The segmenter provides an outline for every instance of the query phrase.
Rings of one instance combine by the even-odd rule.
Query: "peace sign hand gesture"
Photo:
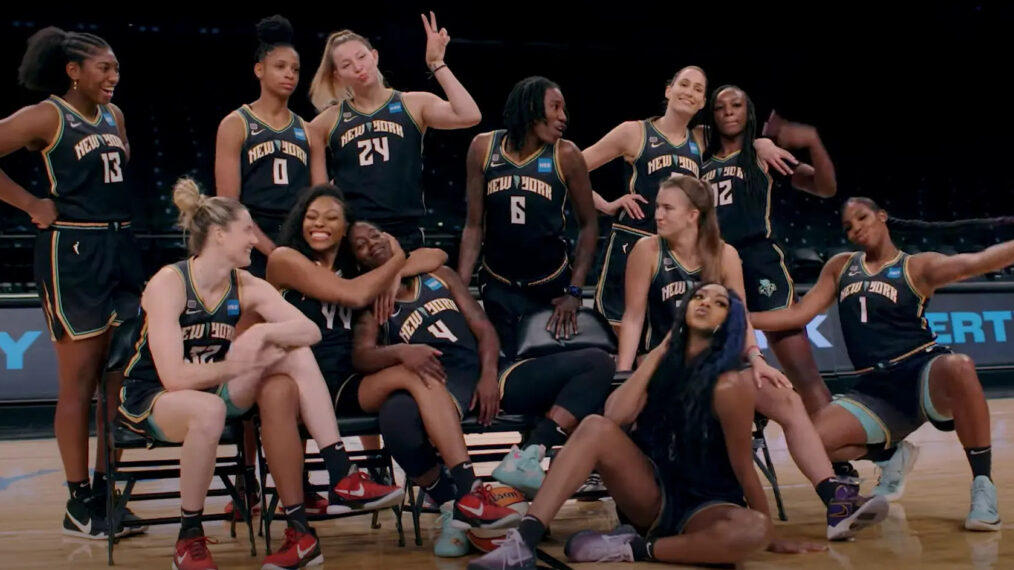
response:
[[[431,71],[444,64],[444,59],[446,47],[450,40],[447,29],[438,27],[434,12],[430,11],[428,19],[425,14],[421,16],[427,36],[426,55],[426,62]]]

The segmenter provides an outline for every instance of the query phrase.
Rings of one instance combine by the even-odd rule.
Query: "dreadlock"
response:
[[[721,136],[715,120],[715,108],[718,97],[722,92],[730,89],[738,91],[743,95],[745,101],[747,113],[746,123],[741,136],[740,164],[743,168],[746,187],[751,191],[755,188],[754,184],[760,181],[765,189],[766,183],[764,174],[757,162],[756,152],[753,145],[757,132],[757,120],[755,108],[752,100],[744,90],[734,85],[722,85],[713,91],[708,103],[704,119],[706,142],[706,148],[702,162],[709,160],[722,149]]]
[[[734,291],[728,291],[730,305],[727,318],[714,333],[708,348],[691,360],[686,360],[687,331],[686,314],[689,303],[698,290],[710,283],[700,282],[688,291],[676,311],[670,343],[667,351],[649,382],[646,405],[637,419],[637,433],[644,443],[643,449],[658,450],[652,458],[663,469],[677,468],[680,463],[695,465],[711,439],[721,434],[715,433],[711,410],[713,389],[722,373],[738,368],[746,331],[746,308]]]
[[[96,35],[88,33],[68,32],[53,26],[39,30],[27,40],[27,48],[18,70],[19,83],[27,89],[48,94],[63,94],[70,88],[71,81],[66,72],[66,65],[71,62],[82,64],[87,59],[103,49],[109,49],[109,44],[103,39]]]
[[[532,76],[519,81],[513,88],[508,96],[504,109],[503,118],[507,133],[507,144],[515,151],[520,151],[529,130],[535,123],[546,118],[545,109],[545,95],[548,90],[554,88],[559,89],[558,85],[545,77],[537,76]]]
[[[293,47],[292,40],[294,31],[291,24],[287,19],[279,15],[276,15],[260,20],[256,27],[259,44],[255,54],[256,61],[262,62],[268,54],[277,47]]]

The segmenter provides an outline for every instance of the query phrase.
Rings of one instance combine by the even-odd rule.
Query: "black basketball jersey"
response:
[[[128,221],[132,216],[130,189],[125,180],[127,156],[125,143],[120,136],[114,113],[108,106],[98,106],[98,116],[93,120],[86,118],[60,97],[54,95],[45,100],[56,108],[60,115],[58,131],[54,140],[42,153],[50,183],[50,197],[56,205],[60,220],[86,222]]]
[[[235,327],[241,316],[239,276],[236,270],[231,271],[229,287],[219,300],[203,299],[193,285],[192,272],[192,257],[169,266],[179,273],[186,290],[186,302],[184,312],[179,315],[179,322],[182,332],[184,360],[199,364],[217,362],[224,360],[235,334]],[[145,313],[143,326],[132,357],[127,366],[124,375],[131,381],[160,383],[148,343],[148,321]]]
[[[864,370],[879,364],[883,365],[900,359],[935,343],[936,336],[930,329],[924,315],[928,299],[917,293],[908,274],[909,255],[900,251],[898,256],[887,263],[876,273],[870,273],[865,264],[865,253],[855,253],[848,260],[839,277],[838,290],[838,311],[847,350],[855,370]]]
[[[435,274],[424,274],[411,279],[411,289],[415,291],[415,299],[408,301],[396,301],[395,312],[384,326],[384,335],[388,346],[399,343],[412,344],[424,344],[442,352],[440,359],[444,366],[457,368],[478,366],[478,352],[477,341],[446,283]]]
[[[521,163],[517,163],[504,152],[506,144],[506,130],[492,132],[484,166],[484,227],[483,264],[492,273],[509,281],[528,281],[558,274],[567,264],[568,250],[564,235],[566,222],[564,209],[567,201],[568,188],[559,164],[558,143],[544,146]]]
[[[758,167],[755,171],[755,178],[751,188],[747,184],[744,165],[740,164],[741,153],[738,151],[725,158],[713,156],[703,165],[701,180],[710,184],[715,196],[715,204],[723,240],[736,247],[754,239],[771,237],[770,219],[770,203],[772,183],[771,176]]]
[[[642,139],[639,153],[632,163],[626,163],[626,169],[629,193],[638,193],[647,200],[647,204],[639,204],[646,217],[639,220],[631,218],[621,209],[615,224],[648,233],[656,233],[654,214],[656,198],[661,182],[675,174],[699,176],[701,163],[701,150],[693,138],[692,132],[688,129],[685,140],[676,146],[653,124],[655,117],[641,122]]]
[[[351,367],[351,356],[353,344],[353,309],[333,303],[323,302],[305,295],[298,291],[289,289],[282,292],[283,298],[297,308],[308,318],[316,324],[321,332],[322,340],[311,348],[323,375],[327,378]],[[341,271],[337,270],[336,274],[341,277]]]
[[[421,184],[423,133],[403,102],[402,94],[394,90],[390,99],[374,112],[369,114],[357,110],[349,102],[342,102],[328,138],[328,146],[331,152],[330,169],[336,185],[342,189],[352,211],[356,217],[383,224],[394,221],[417,220],[425,214],[423,191]]]
[[[644,348],[649,351],[655,348],[670,330],[675,319],[675,312],[685,295],[700,278],[700,268],[689,270],[674,257],[664,238],[657,236],[659,253],[649,291],[647,307],[647,325],[645,333]]]
[[[245,135],[241,151],[241,187],[240,200],[250,211],[254,217],[267,217],[279,220],[284,219],[295,204],[298,192],[310,185],[309,144],[305,123],[299,116],[290,111],[290,122],[282,130],[276,130],[255,115],[249,105],[244,105],[235,112],[244,120]]]

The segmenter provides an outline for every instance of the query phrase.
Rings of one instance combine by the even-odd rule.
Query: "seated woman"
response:
[[[317,324],[323,339],[313,350],[326,378],[338,415],[379,414],[382,432],[393,457],[405,471],[408,477],[427,489],[428,493],[443,505],[448,518],[456,499],[485,515],[476,523],[489,526],[516,524],[519,518],[516,512],[496,506],[481,487],[477,488],[460,425],[460,413],[448,391],[455,383],[429,382],[431,348],[403,345],[393,355],[398,361],[391,365],[370,365],[371,357],[353,351],[353,311],[367,306],[392,283],[402,284],[401,275],[412,276],[440,268],[448,256],[438,249],[418,249],[407,260],[396,239],[377,230],[377,249],[384,249],[383,261],[351,280],[348,271],[341,268],[346,241],[346,206],[340,191],[332,185],[321,185],[305,190],[283,227],[279,247],[269,256],[267,280],[283,290],[283,296]],[[462,532],[451,530],[443,533],[434,548],[438,555],[459,556],[468,543]],[[430,439],[451,468],[454,483],[440,476]],[[466,406],[474,388],[474,379],[465,379],[453,392]],[[364,326],[377,333],[377,318],[367,310],[355,329],[358,337]],[[352,366],[357,360],[359,369],[370,374],[362,377]],[[385,353],[378,356],[384,363]]]
[[[761,330],[789,330],[803,326],[836,302],[847,352],[860,377],[849,393],[839,395],[814,415],[814,423],[828,454],[836,461],[854,460],[898,444],[927,421],[941,431],[955,431],[965,451],[972,472],[971,505],[963,526],[970,531],[999,531],[1001,527],[996,488],[991,478],[991,446],[989,409],[972,359],[938,344],[925,319],[925,309],[933,293],[942,286],[1014,264],[1014,241],[997,244],[979,252],[948,256],[934,252],[907,254],[896,247],[889,232],[887,212],[868,198],[851,197],[842,208],[842,224],[847,236],[862,251],[841,253],[827,261],[814,287],[799,302],[784,310],[752,313],[751,318]],[[898,469],[898,483],[912,464],[906,461],[905,470]]]
[[[294,487],[274,474],[290,524],[283,547],[265,559],[264,568],[289,568],[323,561],[315,533],[307,525],[300,482],[302,451],[295,425],[277,421],[288,408],[301,416],[323,452],[332,480],[332,500],[338,505],[353,499],[347,490],[360,490],[362,477],[349,474],[351,464],[340,440],[333,412],[320,395],[326,388],[308,347],[320,341],[319,330],[263,281],[238,268],[247,265],[256,239],[250,214],[236,199],[202,196],[193,180],[183,179],[174,188],[174,201],[181,211],[180,222],[190,235],[189,245],[193,257],[161,269],[148,283],[142,298],[144,326],[126,370],[119,411],[125,426],[154,440],[182,443],[180,491],[182,522],[172,566],[178,570],[217,568],[209,553],[201,522],[204,500],[214,474],[216,452],[226,419],[242,415],[257,402],[263,418],[263,443],[272,471],[284,472],[285,465],[295,466]],[[237,336],[234,330],[242,314],[252,312],[265,320]],[[401,489],[392,488],[385,492],[401,497]]]
[[[624,317],[621,324],[618,365],[621,370],[630,370],[640,343],[647,350],[654,349],[672,326],[675,312],[682,301],[682,294],[699,281],[717,281],[744,298],[743,268],[736,249],[720,239],[712,191],[707,184],[691,176],[675,175],[661,183],[656,199],[655,218],[658,235],[640,238],[629,255],[626,273]],[[827,508],[827,537],[830,541],[847,539],[864,527],[882,521],[888,510],[887,500],[877,497],[869,500],[860,496],[858,482],[839,481],[799,395],[789,387],[759,380],[755,402],[757,412],[779,423],[785,432],[786,444],[796,464],[813,485]],[[769,368],[754,341],[754,334],[748,319],[745,346],[755,373]]]
[[[652,560],[671,563],[704,564],[734,564],[765,548],[802,551],[820,547],[788,544],[775,540],[766,497],[753,464],[752,429],[756,391],[749,371],[741,371],[741,350],[747,330],[744,306],[735,293],[717,283],[698,284],[684,297],[689,300],[678,310],[672,330],[650,354],[636,372],[608,398],[604,415],[587,416],[560,453],[519,528],[510,530],[500,547],[469,564],[469,570],[536,569],[535,549],[558,510],[593,469],[599,472],[625,524],[608,534],[584,531],[569,538],[564,552],[575,562]],[[634,424],[629,433],[623,428]]]

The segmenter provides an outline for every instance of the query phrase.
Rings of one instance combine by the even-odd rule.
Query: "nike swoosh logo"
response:
[[[625,254],[627,254],[627,249],[629,244],[625,243],[622,246],[622,252]]]
[[[354,490],[351,490],[347,491],[348,494],[355,497],[360,497],[365,496],[365,489],[361,484],[358,489]]]
[[[991,450],[973,451],[969,451],[969,454],[972,455],[978,455],[990,452],[992,450],[990,449]]]
[[[182,567],[189,553],[185,552],[182,556],[177,557],[177,564],[176,564],[178,567]]]
[[[484,512],[484,505],[480,505],[479,509],[474,509],[467,506],[459,503],[459,507],[464,510],[478,517],[482,516]]]
[[[655,143],[651,143],[651,148],[657,148],[663,144],[665,144],[661,141],[659,141]]]
[[[497,162],[499,163],[492,163],[491,162],[490,167],[499,167],[504,165],[506,163],[501,162]]]
[[[665,271],[668,272],[672,271],[676,269],[675,267],[665,267]]]
[[[78,122],[77,123],[73,122],[69,122],[69,126],[72,128],[76,128],[80,126],[82,124]]]
[[[199,313],[201,311],[198,309],[187,309],[185,312],[186,315],[190,315]]]
[[[297,544],[297,554],[299,559],[301,560],[309,553],[313,550],[313,546],[305,550],[301,549]],[[314,545],[316,544],[315,542]]]
[[[89,518],[88,524],[84,524],[79,521],[68,511],[67,514],[72,522],[82,533],[86,534],[90,534],[92,522]]]

